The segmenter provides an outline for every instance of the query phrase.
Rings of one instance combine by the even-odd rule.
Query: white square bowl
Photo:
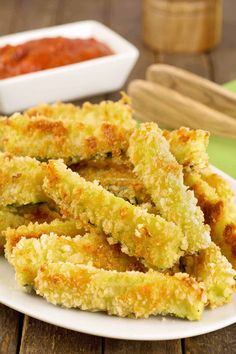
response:
[[[99,22],[93,21],[81,21],[73,23],[14,34],[0,37],[0,47],[9,44],[15,45],[29,40],[50,37],[62,36],[72,38],[82,38],[93,37],[105,43],[114,51],[114,55],[99,58],[60,67],[0,80],[0,113],[7,114],[25,109],[36,104],[61,100],[66,101],[119,90],[124,84],[130,72],[137,60],[139,53],[135,47],[123,38]]]

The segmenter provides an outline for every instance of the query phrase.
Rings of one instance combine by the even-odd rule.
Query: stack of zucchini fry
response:
[[[206,131],[183,128],[170,132],[162,130],[154,123],[137,124],[133,117],[128,97],[124,95],[119,102],[104,101],[99,104],[86,103],[80,108],[73,105],[61,103],[37,106],[23,113],[0,118],[0,246],[10,264],[14,267],[17,281],[20,286],[32,290],[53,304],[93,311],[104,311],[111,315],[141,317],[146,318],[151,315],[171,315],[192,320],[200,320],[205,307],[215,308],[231,301],[235,290],[236,250],[236,210],[233,193],[228,182],[212,171],[208,161],[207,148],[209,135]]]

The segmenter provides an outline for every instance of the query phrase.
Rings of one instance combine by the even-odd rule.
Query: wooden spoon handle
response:
[[[202,103],[211,108],[228,115],[236,119],[236,94],[231,92],[220,86],[208,80],[196,75],[182,69],[177,68],[173,66],[162,64],[155,64],[148,67],[146,74],[147,80],[161,85],[168,88],[173,89],[178,92],[194,100]]]
[[[173,90],[151,82],[140,80],[136,80],[131,82],[128,88],[128,92],[131,97],[133,107],[138,118],[143,121],[153,120],[163,126],[173,128],[178,128],[181,126],[186,126],[197,129],[198,128],[208,130],[214,134],[232,138],[236,138],[236,121],[235,119],[224,114],[216,111],[200,103]]]

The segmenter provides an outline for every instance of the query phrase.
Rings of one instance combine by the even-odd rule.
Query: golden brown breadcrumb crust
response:
[[[51,158],[63,158],[68,164],[93,157],[111,153],[114,157],[127,149],[129,136],[136,124],[132,117],[132,112],[130,107],[121,100],[117,102],[104,101],[97,105],[87,103],[81,108],[75,107],[73,110],[70,105],[62,104],[63,108],[52,107],[51,112],[56,112],[52,119],[42,114],[46,111],[38,109],[38,114],[33,116],[31,111],[30,115],[26,113],[22,114],[17,113],[10,117],[0,119],[0,146],[3,151],[18,155],[35,157],[40,160],[47,160]],[[57,110],[65,112],[57,116]]]
[[[202,130],[195,130],[184,127],[179,128],[179,129],[171,131],[163,131],[164,137],[168,140],[170,148],[171,153],[175,156],[176,160],[182,165],[185,170],[196,170],[204,168],[208,166],[208,159],[207,148],[209,141],[209,132]]]
[[[72,237],[60,236],[53,233],[47,235],[43,235],[39,238],[27,238],[23,237],[14,248],[11,255],[11,262],[15,269],[17,282],[22,286],[34,286],[34,280],[41,265],[45,263],[58,262],[69,262],[75,264],[88,264],[98,268],[109,270],[115,270],[123,272],[134,270],[144,272],[145,270],[144,266],[135,258],[122,253],[119,245],[109,245],[104,234],[96,232],[86,233],[83,237],[79,236]]]
[[[202,212],[192,191],[188,190],[184,183],[182,167],[176,160],[170,151],[168,142],[163,136],[161,129],[154,123],[143,123],[131,136],[128,154],[134,166],[134,171],[143,182],[147,190],[150,194],[162,217],[171,222],[173,222],[181,227],[182,231],[186,238],[187,247],[186,248],[189,253],[194,253],[200,249],[205,248],[210,244],[209,226],[204,225],[204,217]]]
[[[235,280],[236,272],[232,268],[232,266],[227,259],[227,258],[222,255],[219,247],[218,247],[212,242],[208,248],[204,250],[200,250],[198,254],[184,257],[185,268],[186,272],[197,279],[197,281],[202,282],[205,284],[207,294],[208,304],[211,308],[215,308],[231,301],[235,288]]]
[[[178,273],[172,276],[160,273],[150,270],[146,273],[134,272],[126,272],[108,271],[84,265],[60,262],[44,264],[39,271],[35,283],[36,290],[38,294],[46,298],[48,302],[70,308],[73,307],[91,311],[105,311],[110,315],[116,315],[121,317],[134,316],[137,318],[146,318],[152,315],[156,315],[160,314],[165,315],[169,314],[184,318],[191,320],[200,320],[206,299],[205,291],[203,284],[190,277],[186,274]]]
[[[38,222],[20,226],[16,229],[7,229],[4,233],[6,240],[5,251],[5,255],[8,261],[11,263],[11,257],[13,249],[22,238],[38,238],[44,234],[48,234],[52,232],[58,235],[62,235],[75,236],[79,234],[83,234],[83,229],[78,227],[78,224],[73,220],[68,220],[56,219],[49,223],[45,222],[40,225]]]
[[[184,252],[185,242],[185,238],[179,227],[172,222],[168,222],[159,216],[151,214],[139,207],[135,206],[124,200],[115,196],[96,183],[92,183],[85,180],[76,173],[67,168],[62,161],[50,161],[47,167],[47,171],[43,186],[45,191],[55,202],[61,208],[61,212],[67,217],[73,217],[87,223],[91,223],[103,231],[108,237],[109,243],[121,243],[123,252],[141,259],[142,262],[147,266],[160,269],[167,269],[173,266]]]
[[[6,229],[10,228],[15,229],[22,225],[27,225],[31,222],[37,222],[39,223],[50,222],[55,219],[60,217],[59,213],[54,210],[51,210],[45,202],[41,204],[29,205],[18,207],[7,207],[0,209],[0,253],[4,252],[4,246],[6,241],[5,234]]]
[[[92,182],[97,181],[106,189],[111,192],[115,195],[124,199],[135,205],[140,204],[145,204],[149,207],[152,212],[154,212],[154,206],[150,196],[147,192],[143,184],[137,177],[132,170],[132,166],[128,159],[117,160],[112,158],[106,158],[108,159],[91,160],[82,162],[76,165],[69,166],[73,171],[78,172],[81,176],[87,180]]]
[[[223,254],[232,264],[234,269],[236,269],[236,208],[233,200],[229,202],[224,198],[220,197],[216,189],[209,185],[201,176],[201,174],[191,172],[193,173],[185,173],[185,181],[188,186],[193,190],[198,200],[198,204],[204,212],[205,222],[210,225],[211,229],[211,235],[212,239],[220,248]]]
[[[20,157],[5,153],[0,153],[0,196],[1,194],[0,202],[0,206],[6,206],[10,205],[19,206],[32,203],[33,204],[41,202],[48,201],[48,199],[42,189],[42,187],[44,176],[44,165],[35,159],[28,157]]]

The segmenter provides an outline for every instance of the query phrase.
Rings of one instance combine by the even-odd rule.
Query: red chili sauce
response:
[[[61,37],[54,38],[44,38],[37,40],[32,40],[19,45],[12,46],[11,44],[0,48],[0,79],[3,79],[24,74],[76,63],[88,60],[113,54],[112,50],[105,44],[93,38],[83,39],[75,38],[77,39],[72,39]]]

